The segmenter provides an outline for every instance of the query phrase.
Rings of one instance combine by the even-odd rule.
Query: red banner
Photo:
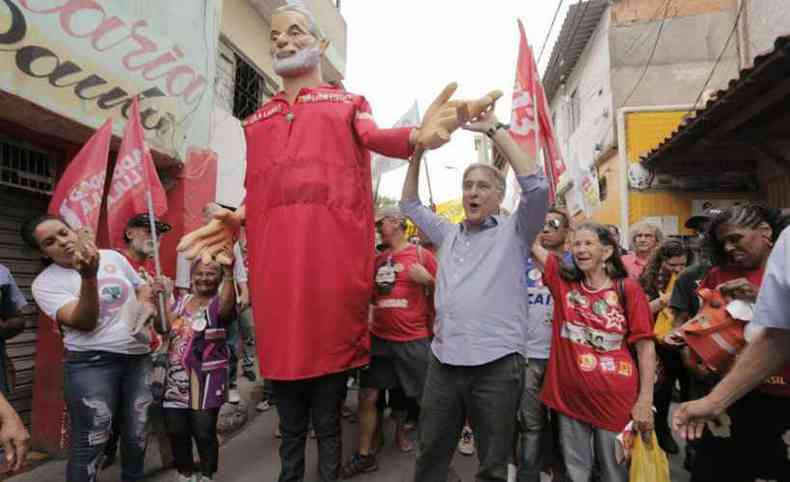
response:
[[[111,248],[120,249],[125,248],[123,236],[128,220],[135,215],[148,212],[146,193],[150,191],[156,217],[162,216],[167,210],[166,194],[156,171],[150,151],[145,143],[138,102],[136,97],[133,102],[121,145],[108,194],[107,205],[107,216]]]
[[[97,234],[98,225],[105,181],[107,172],[107,163],[112,132],[112,121],[108,119],[93,135],[70,163],[58,183],[54,192],[48,208],[48,214],[62,217],[72,228],[88,227],[93,233]]]
[[[513,96],[510,135],[528,152],[537,158],[537,145],[546,157],[545,171],[551,185],[551,195],[552,201],[561,176],[566,169],[558,147],[545,92],[539,77],[537,66],[531,49],[528,45],[523,25],[519,19],[520,42]],[[535,102],[538,107],[536,116]]]

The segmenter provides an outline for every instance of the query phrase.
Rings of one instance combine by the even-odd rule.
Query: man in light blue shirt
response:
[[[9,396],[14,387],[9,386],[11,381],[7,379],[8,367],[6,365],[6,340],[15,337],[23,331],[25,324],[24,319],[20,317],[20,312],[27,304],[26,298],[22,293],[15,282],[10,272],[4,265],[0,264],[0,386],[0,390],[5,396]]]
[[[507,481],[507,463],[512,455],[516,415],[523,385],[528,325],[527,313],[528,302],[522,282],[524,262],[537,235],[541,230],[548,205],[546,179],[539,173],[534,159],[521,150],[491,111],[466,128],[487,134],[505,155],[514,170],[522,191],[519,206],[511,217],[496,215],[505,193],[504,175],[490,165],[472,164],[464,173],[462,186],[465,221],[456,226],[419,203],[418,192],[419,161],[413,161],[409,167],[402,195],[401,209],[438,247],[439,268],[435,295],[436,315],[432,353],[422,403],[423,415],[419,429],[419,449],[414,482],[432,482],[446,479],[450,464],[465,418],[469,419],[477,441],[480,464],[477,480]]]

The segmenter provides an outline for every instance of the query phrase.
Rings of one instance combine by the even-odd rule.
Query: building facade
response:
[[[619,225],[622,231],[635,222],[648,220],[659,225],[669,234],[688,234],[682,224],[706,202],[724,206],[740,200],[760,198],[757,175],[737,165],[702,176],[650,171],[639,161],[673,131],[699,104],[738,75],[739,69],[749,65],[753,54],[772,47],[774,36],[790,27],[788,15],[764,15],[771,2],[726,0],[690,0],[682,2],[659,0],[590,0],[570,8],[544,76],[562,152],[572,174],[571,181],[562,187],[563,200],[577,216]],[[787,5],[775,5],[782,12]]]

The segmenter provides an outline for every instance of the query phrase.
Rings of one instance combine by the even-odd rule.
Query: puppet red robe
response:
[[[287,102],[282,93],[274,97],[243,123],[247,145],[246,190],[246,222],[251,300],[255,319],[258,354],[263,377],[275,380],[295,380],[316,377],[366,365],[369,360],[368,305],[372,292],[374,253],[374,239],[370,150],[392,157],[408,158],[413,150],[409,143],[410,128],[380,129],[375,125],[367,100],[327,84],[317,88],[301,90],[293,104]]]

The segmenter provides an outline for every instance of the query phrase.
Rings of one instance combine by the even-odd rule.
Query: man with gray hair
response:
[[[642,272],[647,265],[652,255],[663,240],[663,233],[659,227],[651,223],[644,221],[640,221],[630,227],[629,239],[631,251],[621,258],[624,265],[630,277],[638,280]]]
[[[469,419],[477,441],[480,464],[476,480],[507,481],[508,461],[512,458],[516,416],[522,392],[525,369],[528,300],[522,283],[524,263],[541,228],[548,208],[548,185],[544,176],[539,174],[536,160],[520,149],[490,110],[464,128],[486,133],[506,156],[518,179],[522,192],[517,211],[507,218],[497,214],[505,193],[505,178],[495,167],[484,164],[473,164],[465,170],[462,184],[465,221],[459,225],[454,225],[421,204],[418,197],[419,159],[410,164],[403,190],[401,208],[439,248],[439,264],[435,298],[437,312],[434,327],[435,335],[426,383],[423,392],[415,482],[433,482],[446,480],[451,460],[465,420]]]

